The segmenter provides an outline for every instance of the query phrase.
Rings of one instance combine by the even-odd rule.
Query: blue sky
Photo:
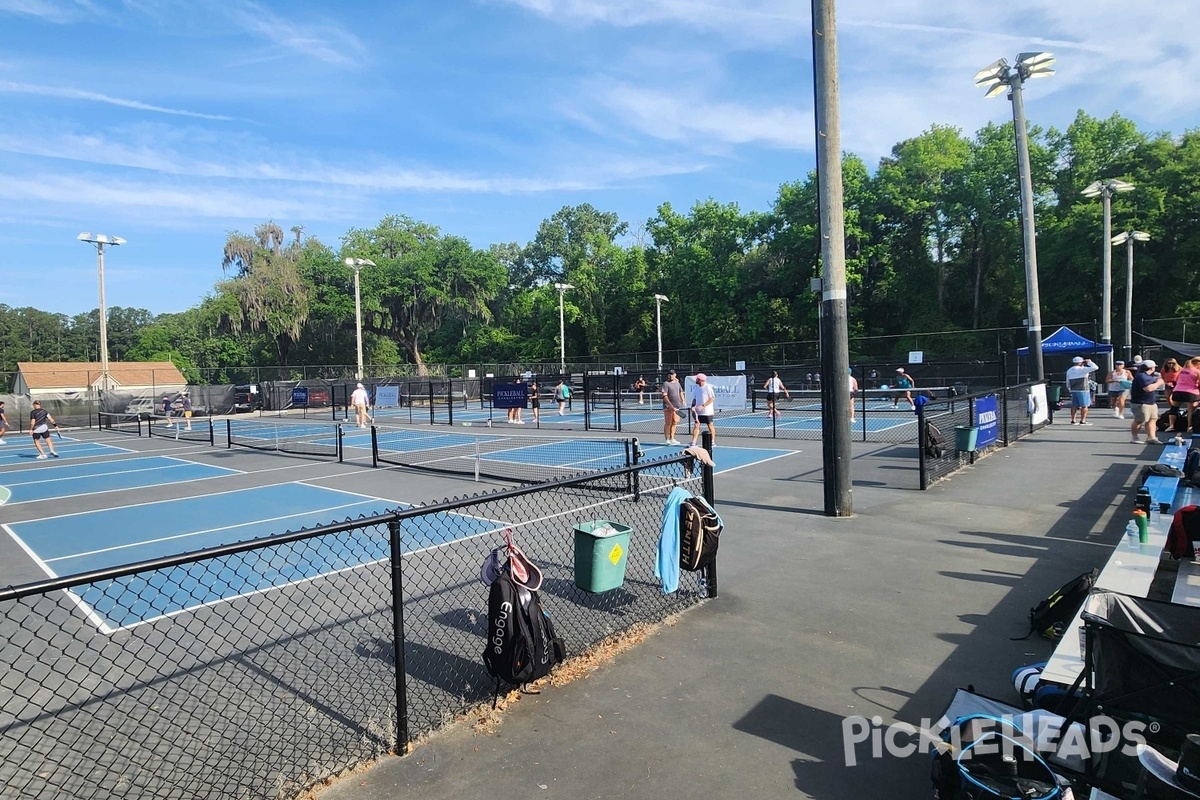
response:
[[[74,239],[80,231],[102,232],[129,240],[106,257],[107,303],[166,312],[193,307],[219,278],[224,234],[273,219],[286,229],[298,224],[335,248],[347,228],[372,226],[385,214],[407,214],[477,244],[531,240],[540,221],[565,205],[586,202],[618,214],[636,230],[666,200],[681,210],[708,196],[750,210],[768,210],[781,183],[803,177],[813,164],[810,4],[793,0],[427,0],[388,3],[219,0],[0,0],[0,303],[74,314],[97,307],[95,251]],[[894,144],[936,124],[951,124],[970,134],[987,122],[1012,118],[1007,100],[985,100],[970,78],[989,62],[1027,50],[1052,50],[1059,58],[1056,77],[1028,85],[1025,111],[1034,125],[1066,127],[1080,108],[1102,118],[1118,110],[1147,131],[1182,132],[1200,122],[1200,44],[1196,41],[1194,0],[1013,0],[1005,4],[933,3],[921,0],[844,0],[838,4],[843,146],[874,165]]]

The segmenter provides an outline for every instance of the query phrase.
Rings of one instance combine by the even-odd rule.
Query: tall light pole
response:
[[[554,286],[558,291],[559,295],[560,337],[560,374],[566,375],[565,358],[565,334],[564,311],[564,299],[565,291],[576,287],[568,283],[560,283],[556,282]]]
[[[368,259],[354,258],[345,258],[344,263],[353,269],[354,275],[356,331],[357,365],[356,379],[361,380],[363,376],[363,360],[362,335],[360,280],[359,275],[360,269],[364,266],[376,266],[374,262]]]
[[[664,302],[669,302],[669,298],[661,294],[655,294],[654,298],[656,302],[656,321],[658,356],[657,362],[658,372],[661,374],[663,368],[662,345],[661,310],[661,304]]]
[[[1139,231],[1125,231],[1111,238],[1111,245],[1118,245],[1125,244],[1127,249],[1127,272],[1125,318],[1124,356],[1127,363],[1132,363],[1132,304],[1134,271],[1133,267],[1134,261],[1133,245],[1135,241],[1145,242],[1150,240],[1149,234]]]
[[[1080,192],[1085,197],[1093,198],[1100,195],[1103,201],[1103,231],[1102,276],[1103,284],[1102,313],[1102,326],[1101,339],[1103,344],[1110,346],[1107,356],[1107,370],[1110,374],[1114,368],[1114,357],[1111,349],[1111,247],[1109,243],[1111,238],[1111,198],[1115,193],[1131,191],[1135,188],[1132,184],[1115,179],[1110,179],[1103,181],[1095,181]]]
[[[1018,55],[1015,65],[1011,66],[1002,58],[975,74],[975,86],[987,89],[985,97],[993,97],[1009,89],[1009,97],[1012,102],[1021,196],[1021,207],[1027,292],[1027,326],[1031,361],[1030,378],[1036,383],[1045,379],[1041,343],[1040,304],[1036,256],[1036,238],[1031,171],[1029,159],[1026,122],[1023,109],[1022,86],[1026,80],[1052,76],[1055,59],[1051,53],[1027,52]]]
[[[107,327],[104,272],[104,246],[119,246],[127,242],[119,237],[83,232],[78,235],[77,239],[94,245],[98,253],[99,309],[99,329],[100,341],[99,345],[101,366],[100,386],[102,391],[107,391],[110,387],[110,382],[107,337]]]

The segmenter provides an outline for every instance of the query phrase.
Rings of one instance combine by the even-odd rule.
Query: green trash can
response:
[[[964,452],[974,452],[977,448],[977,442],[978,428],[969,426],[956,426],[955,430],[957,450]]]
[[[574,570],[576,586],[582,590],[593,593],[599,593],[618,588],[623,584],[631,531],[629,526],[606,520],[594,520],[574,526]]]

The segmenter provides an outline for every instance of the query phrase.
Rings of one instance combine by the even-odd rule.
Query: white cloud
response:
[[[280,152],[280,148],[250,138],[166,130],[159,125],[116,131],[110,136],[94,133],[7,132],[0,128],[0,152],[158,173],[162,175],[205,180],[236,180],[250,183],[309,184],[318,187],[339,187],[381,193],[408,192],[478,194],[529,194],[611,188],[652,177],[697,172],[704,165],[694,159],[670,158],[666,159],[593,153],[579,158],[564,156],[559,167],[547,169],[547,174],[530,176],[498,174],[490,175],[423,167],[399,166],[386,158],[356,157],[359,163],[346,165],[320,160],[305,152]],[[138,180],[149,183],[155,179],[144,176]]]
[[[618,84],[604,89],[601,99],[623,124],[631,125],[653,137],[676,142],[687,142],[701,151],[714,152],[728,149],[727,145],[758,144],[787,149],[812,149],[813,114],[809,111],[783,105],[754,107],[744,104],[729,102],[716,102],[685,92],[650,89]]]
[[[230,121],[233,117],[158,106],[128,99],[115,97],[95,92],[67,87],[59,87],[0,81],[0,92],[28,94],[46,97],[52,97],[103,103],[121,107],[164,114],[218,121]]]
[[[9,13],[37,18],[45,22],[61,24],[72,22],[95,12],[95,4],[87,0],[0,0],[0,13]]]
[[[214,11],[223,14],[242,30],[270,41],[282,48],[331,64],[345,66],[360,62],[366,54],[366,48],[358,37],[328,20],[306,24],[292,19],[286,19],[272,12],[264,5],[248,0],[218,0],[211,6]]]

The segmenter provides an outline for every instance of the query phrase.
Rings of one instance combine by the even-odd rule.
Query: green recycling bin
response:
[[[957,450],[964,452],[974,452],[977,448],[977,442],[978,428],[969,426],[956,426],[955,430]]]
[[[631,531],[629,526],[606,520],[595,520],[582,523],[574,527],[574,570],[576,586],[582,590],[593,593],[599,593],[618,588],[623,584]]]

